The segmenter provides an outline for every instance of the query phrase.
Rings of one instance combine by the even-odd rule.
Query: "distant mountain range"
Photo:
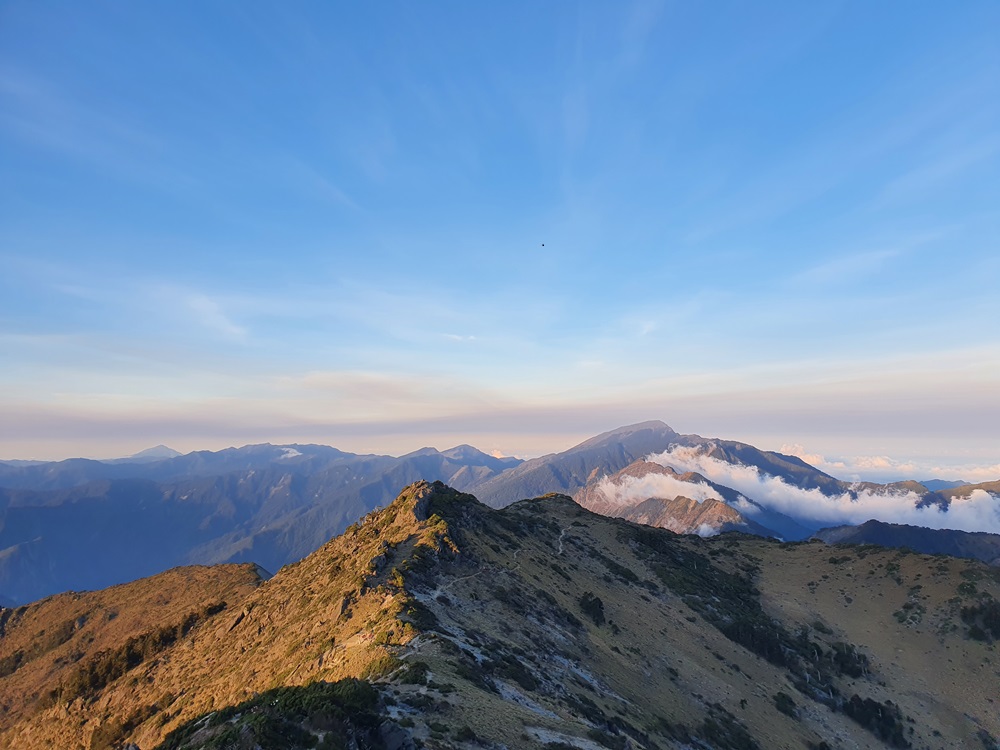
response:
[[[497,458],[465,445],[443,452],[428,448],[400,457],[352,454],[320,445],[255,445],[215,452],[204,451],[148,461],[105,462],[79,459],[24,466],[0,466],[0,595],[10,602],[27,602],[59,591],[101,588],[151,574],[179,565],[254,561],[271,571],[305,556],[372,509],[388,502],[400,487],[420,479],[442,480],[464,489],[520,463],[516,458]]]
[[[125,458],[106,460],[105,463],[123,463],[127,462],[136,463],[146,463],[179,457],[183,454],[162,444],[144,450]]]
[[[566,451],[528,460],[497,458],[465,444],[442,452],[428,447],[400,457],[352,454],[322,445],[257,445],[180,455],[162,445],[125,459],[0,463],[0,602],[21,603],[61,591],[102,588],[181,565],[254,561],[272,572],[307,555],[366,513],[389,502],[400,487],[417,480],[442,481],[462,491],[475,492],[488,506],[497,507],[552,492],[565,493],[592,510],[684,533],[707,535],[733,530],[800,541],[839,521],[842,510],[879,508],[884,522],[924,508],[939,526],[953,504],[974,496],[984,513],[1000,506],[1000,482],[945,487],[954,483],[845,483],[794,457],[762,450],[744,443],[679,434],[662,422],[650,421],[603,433]],[[914,548],[931,550],[946,543],[926,541]],[[926,530],[925,539],[948,534]]]
[[[968,485],[970,483],[963,480],[957,480],[953,481],[937,479],[930,479],[926,480],[920,480],[919,483],[931,491],[935,491],[952,489]]]
[[[905,548],[929,554],[939,554],[962,558],[977,559],[994,566],[1000,566],[1000,535],[980,532],[967,532],[952,530],[935,530],[916,526],[885,523],[874,519],[859,525],[834,527],[821,530],[815,534],[816,538],[831,544],[859,545],[870,544],[891,548]]]

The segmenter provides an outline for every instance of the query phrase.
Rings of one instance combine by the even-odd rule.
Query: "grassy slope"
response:
[[[798,692],[805,676],[838,696],[825,702],[841,708],[852,695],[900,705],[902,739],[916,747],[964,747],[982,730],[1000,736],[990,685],[998,684],[993,647],[967,638],[957,608],[987,591],[1000,598],[1000,587],[983,565],[879,550],[843,550],[819,544],[786,545],[732,534],[706,541],[597,516],[561,497],[525,501],[496,512],[441,486],[409,487],[395,504],[372,515],[300,563],[286,568],[155,655],[95,692],[0,719],[0,748],[91,747],[95,731],[111,722],[142,718],[123,735],[146,750],[199,717],[275,688],[360,676],[376,683],[383,696],[379,711],[429,747],[536,747],[559,741],[576,747],[679,747],[702,740],[717,748],[804,748],[825,740],[835,747],[886,747],[875,735],[845,714]],[[180,748],[209,747],[210,734],[190,734]],[[233,727],[258,715],[246,708],[225,714]],[[17,692],[21,669],[0,681],[0,691]],[[309,736],[323,737],[317,717],[300,719]],[[858,648],[837,667],[834,643]],[[795,703],[779,709],[775,697],[781,692]],[[63,681],[81,665],[63,664]],[[850,675],[863,657],[867,674]],[[0,656],[8,652],[7,636],[0,638]]]

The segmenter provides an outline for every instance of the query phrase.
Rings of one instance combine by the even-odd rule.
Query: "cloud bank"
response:
[[[897,481],[903,478],[962,480],[970,484],[997,480],[1000,476],[1000,463],[988,464],[973,464],[969,463],[943,466],[936,462],[901,460],[884,455],[859,455],[844,457],[830,457],[808,450],[800,444],[783,444],[779,450],[782,454],[794,456],[829,474],[854,481]]]
[[[651,498],[672,499],[678,496],[683,496],[701,503],[708,498],[724,502],[722,497],[711,487],[704,483],[685,482],[670,476],[659,474],[649,474],[642,477],[624,476],[615,481],[607,476],[598,483],[597,488],[609,502],[619,507],[631,506]]]
[[[849,493],[831,496],[816,490],[805,490],[790,484],[780,478],[761,473],[756,467],[732,464],[707,456],[698,449],[676,446],[663,453],[649,456],[647,460],[681,471],[696,471],[716,483],[732,488],[769,509],[780,512],[809,524],[825,526],[862,523],[872,519],[890,523],[906,524],[931,528],[1000,533],[1000,499],[983,490],[973,490],[969,496],[955,498],[946,512],[936,506],[916,507],[921,496],[912,492],[876,492],[858,489],[855,498]],[[752,517],[755,511],[752,504],[741,504],[740,511]]]

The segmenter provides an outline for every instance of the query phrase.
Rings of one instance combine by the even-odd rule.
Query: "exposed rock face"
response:
[[[736,511],[725,504],[711,498],[700,502],[682,496],[678,496],[669,500],[658,498],[652,498],[624,509],[618,516],[634,522],[666,529],[681,534],[693,533],[706,536],[724,531],[746,529],[747,521]]]
[[[679,473],[669,467],[640,459],[608,477],[595,477],[573,497],[582,506],[593,512],[667,529],[676,533],[706,536],[726,531],[736,530],[768,536],[773,535],[769,530],[744,517],[739,511],[712,495],[721,495],[725,488],[717,488],[701,475],[694,472]],[[685,490],[699,499],[684,495]]]

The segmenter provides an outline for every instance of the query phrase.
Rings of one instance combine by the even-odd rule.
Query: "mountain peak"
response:
[[[426,446],[421,448],[400,456],[400,459],[406,459],[423,456],[442,455],[435,447]]]
[[[443,456],[454,459],[463,459],[489,457],[489,455],[471,445],[465,444],[461,444],[441,452]]]
[[[634,424],[623,426],[600,434],[581,443],[574,449],[586,449],[603,443],[612,442],[639,433],[652,433],[668,435],[678,434],[668,425],[661,420],[650,420]]]
[[[130,456],[131,459],[165,459],[174,458],[183,455],[182,453],[162,444],[157,445],[138,452]]]
[[[392,505],[401,508],[410,507],[414,516],[417,521],[426,521],[434,514],[442,518],[451,519],[465,515],[468,510],[483,505],[472,495],[460,492],[439,481],[430,482],[421,480],[404,488]]]

